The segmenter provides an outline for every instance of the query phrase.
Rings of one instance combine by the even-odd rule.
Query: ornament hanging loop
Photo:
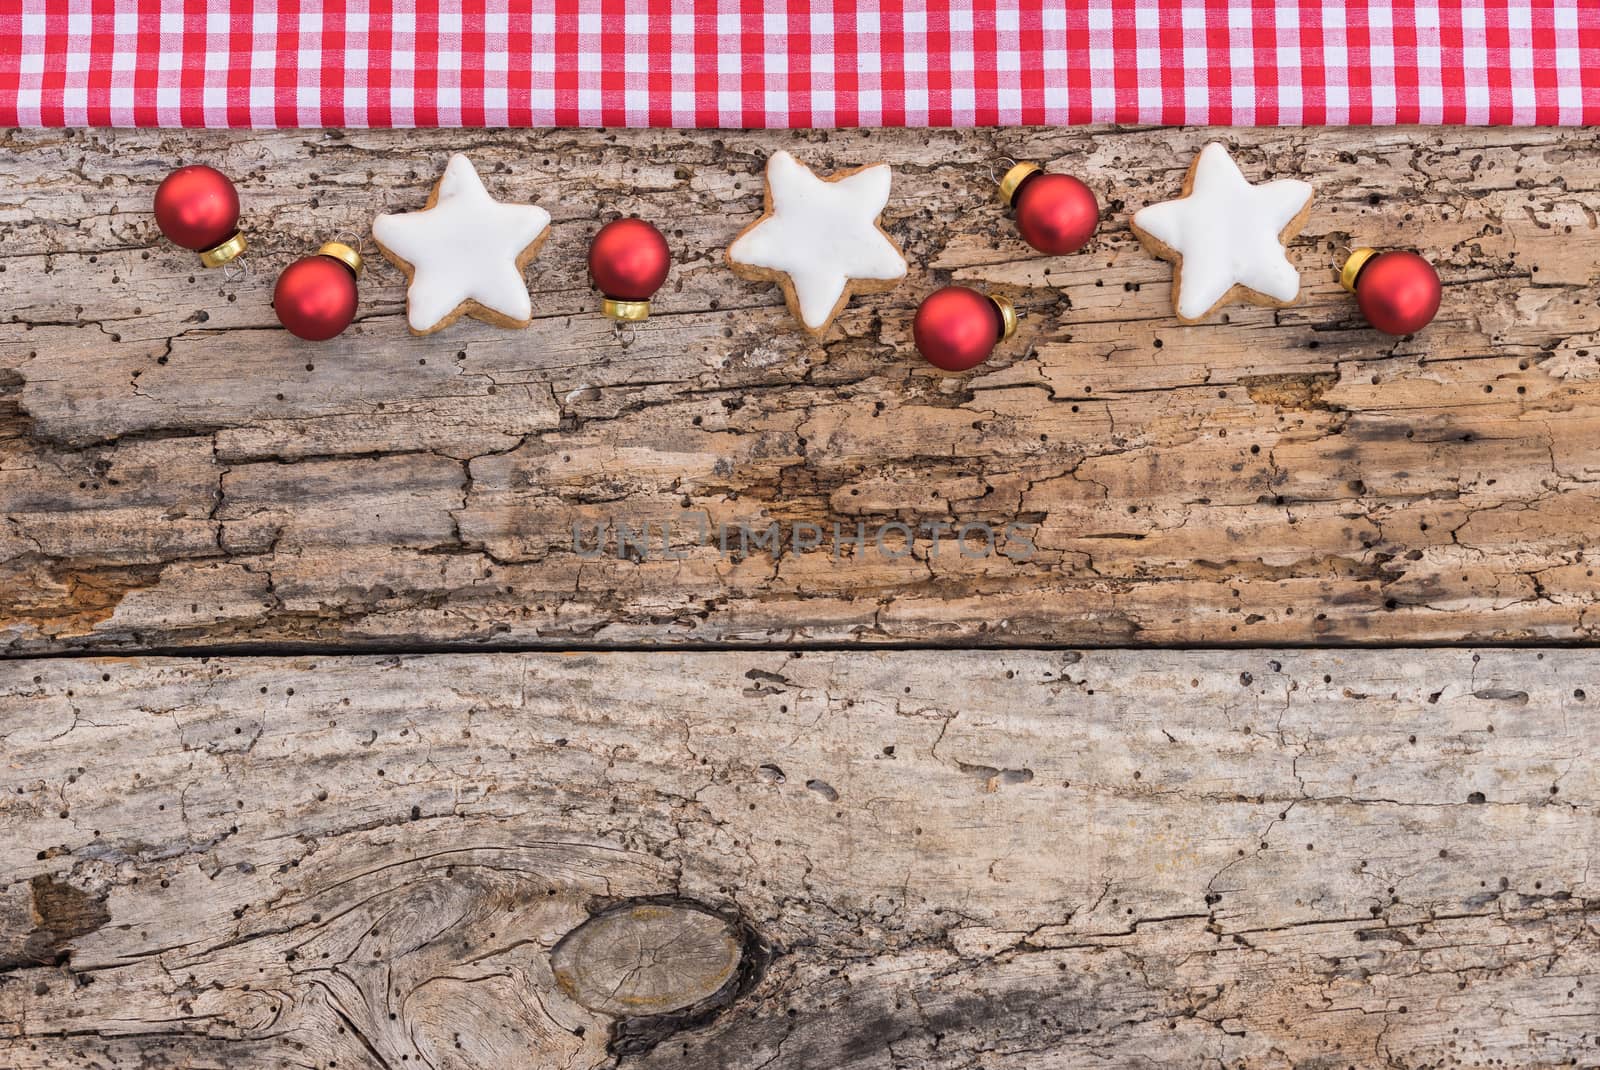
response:
[[[998,179],[998,191],[1001,201],[1008,207],[1015,207],[1018,191],[1027,179],[1043,173],[1043,169],[1032,162],[1016,162]]]
[[[1016,166],[1020,162],[1013,158],[1008,156],[1002,156],[990,162],[988,172],[992,182],[998,185],[1001,180],[1001,172],[997,171],[997,165],[1001,164],[1005,165],[1007,170]]]
[[[360,257],[365,258],[368,254],[366,238],[357,232],[349,230],[345,230],[336,233],[329,241],[344,245],[354,250]]]
[[[1350,251],[1341,269],[1340,280],[1342,288],[1351,293],[1356,293],[1357,282],[1362,271],[1372,259],[1378,255],[1377,250],[1370,248],[1361,248]]]
[[[250,265],[251,261],[248,257],[238,256],[229,260],[222,265],[222,276],[225,284],[237,284],[246,281],[251,274]]]

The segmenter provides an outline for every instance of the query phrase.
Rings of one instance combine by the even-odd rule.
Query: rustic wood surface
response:
[[[10,1067],[445,1068],[1077,1068],[1087,1066],[1390,1068],[1595,1066],[1600,1058],[1600,933],[1594,921],[1600,777],[1592,760],[1600,655],[1576,651],[1239,652],[733,652],[9,661],[0,675],[0,1064]]]
[[[12,653],[334,645],[675,643],[1232,644],[1591,640],[1599,627],[1589,543],[1600,518],[1600,227],[1600,132],[1593,130],[1085,130],[948,132],[9,132],[0,141],[0,645]],[[372,257],[359,323],[334,343],[300,344],[277,327],[267,303],[277,270],[331,236],[364,232],[377,211],[419,206],[451,149],[468,151],[498,194],[543,203],[555,216],[552,238],[529,272],[538,320],[524,332],[467,322],[426,340],[406,335],[400,274]],[[1317,187],[1312,220],[1293,248],[1306,300],[1282,312],[1239,306],[1206,326],[1180,327],[1169,308],[1170,266],[1142,253],[1126,226],[1133,208],[1172,195],[1197,148],[1220,135],[1252,176],[1303,174]],[[914,267],[894,293],[857,299],[820,345],[792,324],[776,288],[739,281],[721,263],[725,243],[760,211],[762,161],[781,145],[822,170],[887,159],[897,179],[885,222]],[[1023,532],[986,558],[919,541],[913,555],[754,552],[741,559],[685,543],[681,559],[586,559],[573,552],[573,523],[663,521],[687,514],[714,524],[986,523]],[[155,186],[177,160],[213,162],[239,180],[256,272],[234,283],[159,238],[148,208]],[[1107,207],[1101,233],[1087,253],[1053,260],[1030,254],[993,199],[990,163],[1002,155],[1035,159],[1088,180]],[[1447,286],[1440,318],[1416,339],[1392,340],[1368,330],[1334,280],[1340,246],[1352,243],[1418,247],[1436,261]],[[910,350],[909,320],[919,296],[952,279],[1008,294],[1024,313],[1021,334],[975,375],[938,376]],[[615,213],[639,213],[663,223],[678,261],[648,323],[620,329],[601,318],[583,273],[588,237]]]

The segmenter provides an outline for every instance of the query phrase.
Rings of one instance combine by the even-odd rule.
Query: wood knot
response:
[[[739,928],[726,918],[695,906],[649,902],[626,904],[589,919],[563,937],[550,954],[555,981],[570,998],[589,1009],[619,1017],[645,1017],[681,1011],[717,997],[736,982],[744,947]]]

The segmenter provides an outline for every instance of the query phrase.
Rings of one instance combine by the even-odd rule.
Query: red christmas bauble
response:
[[[1358,304],[1366,320],[1378,330],[1391,335],[1407,335],[1420,330],[1433,320],[1441,302],[1441,284],[1436,271],[1429,262],[1417,254],[1405,251],[1388,251],[1374,256],[1361,268],[1355,284]]]
[[[616,301],[647,302],[664,282],[670,268],[671,256],[666,240],[657,228],[648,222],[635,218],[622,218],[607,224],[595,235],[589,253],[589,270],[594,283],[606,297]]]
[[[1062,255],[1075,252],[1084,246],[1094,233],[1099,221],[1099,207],[1094,192],[1077,178],[1063,174],[1038,172],[1024,179],[1012,197],[1018,231],[1030,246],[1048,255]]]
[[[329,255],[319,254],[300,259],[287,267],[279,277],[274,291],[273,308],[284,327],[297,337],[312,341],[322,341],[338,335],[351,323],[357,310],[358,292],[355,272],[345,263]]]
[[[933,365],[947,371],[965,371],[984,361],[1008,331],[1008,321],[999,304],[992,298],[966,287],[951,286],[932,292],[920,305],[913,322],[913,338],[918,351]]]
[[[209,250],[224,243],[238,232],[240,204],[234,184],[219,171],[204,165],[183,166],[171,173],[159,186],[154,199],[154,211],[159,228],[166,237],[181,247],[197,251]]]

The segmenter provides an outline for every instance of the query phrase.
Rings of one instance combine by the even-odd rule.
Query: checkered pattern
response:
[[[798,0],[548,0],[534,11],[499,2],[390,7],[342,0],[0,0],[0,125],[280,127],[604,125],[710,127],[950,126],[1108,122],[1170,124],[1600,123],[1600,0],[1019,0],[991,5],[894,0],[806,4]]]

